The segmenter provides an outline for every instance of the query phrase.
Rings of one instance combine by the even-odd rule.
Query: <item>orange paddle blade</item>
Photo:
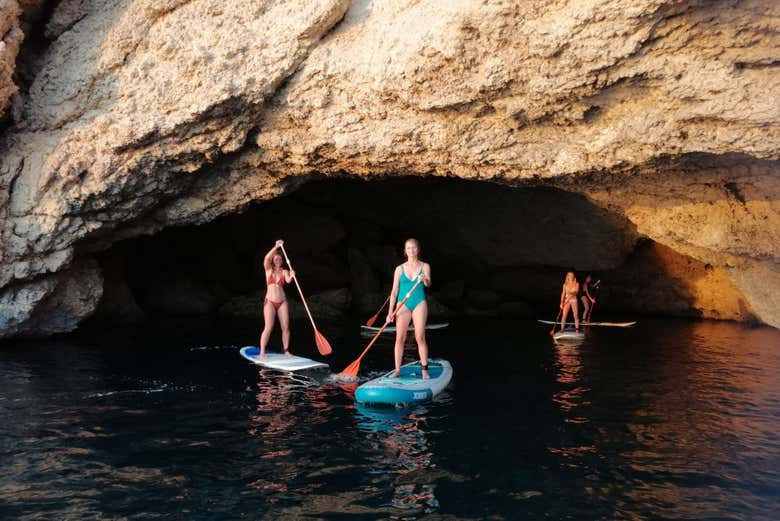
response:
[[[332,354],[332,349],[329,343],[325,338],[319,331],[315,330],[315,342],[317,347],[320,354],[324,356]]]
[[[358,377],[357,376],[360,368],[361,358],[358,358],[352,363],[343,370],[340,374],[341,377],[350,378]]]
[[[553,324],[552,328],[549,333],[550,336],[554,336],[554,335],[556,324],[561,317],[562,311],[560,308],[558,314]]]

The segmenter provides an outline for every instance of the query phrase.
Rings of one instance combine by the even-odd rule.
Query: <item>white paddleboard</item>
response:
[[[560,342],[582,342],[585,338],[585,333],[579,332],[573,329],[567,328],[563,330],[556,332],[553,336],[553,340]]]
[[[262,359],[259,355],[260,349],[255,346],[247,346],[240,349],[240,355],[256,364],[264,367],[282,371],[290,372],[306,370],[323,369],[330,369],[327,364],[302,357],[294,356],[287,356],[282,353],[270,352],[266,351],[266,357]]]
[[[449,326],[449,323],[433,323],[429,324],[426,324],[426,331],[431,330],[436,330],[445,328]],[[361,325],[362,333],[373,334],[377,333],[381,328],[381,327]],[[398,329],[394,326],[388,326],[383,330],[383,334],[386,333],[395,333]],[[413,332],[414,330],[414,326],[410,324],[408,331]]]
[[[580,326],[593,326],[616,327],[629,327],[633,326],[638,322],[633,321],[631,322],[580,322]],[[556,322],[545,320],[537,320],[538,322],[546,324],[553,324],[560,325],[560,322]],[[564,325],[569,326],[573,326],[576,325],[572,322],[568,322]]]

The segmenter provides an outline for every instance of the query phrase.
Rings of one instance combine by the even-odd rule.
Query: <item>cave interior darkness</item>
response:
[[[548,187],[515,188],[490,183],[442,178],[409,177],[383,180],[325,179],[311,181],[284,197],[252,205],[239,214],[227,215],[204,225],[166,228],[158,234],[121,241],[98,256],[105,278],[104,295],[92,323],[131,321],[171,316],[222,316],[260,319],[259,308],[265,289],[261,260],[276,239],[281,237],[315,316],[324,319],[365,318],[374,314],[389,293],[393,269],[402,261],[403,241],[410,236],[420,239],[423,259],[432,265],[432,283],[429,302],[431,320],[461,316],[550,317],[556,310],[565,271],[574,270],[581,281],[588,272],[602,281],[598,315],[651,314],[699,317],[703,312],[697,307],[688,277],[708,271],[709,267],[640,236],[624,217],[604,211],[579,194]],[[286,287],[294,317],[304,317],[294,285]]]

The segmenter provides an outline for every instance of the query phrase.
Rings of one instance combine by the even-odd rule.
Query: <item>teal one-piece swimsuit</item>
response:
[[[421,275],[423,271],[421,266],[418,276],[411,280],[407,277],[402,266],[399,278],[399,291],[397,301],[399,303],[403,300],[414,285],[417,278]],[[425,300],[424,286],[422,283],[417,285],[404,305],[412,312],[416,307],[418,305]]]

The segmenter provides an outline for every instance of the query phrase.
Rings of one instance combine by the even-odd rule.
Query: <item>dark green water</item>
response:
[[[451,360],[456,374],[451,387],[433,403],[408,410],[356,408],[350,387],[327,377],[292,376],[259,369],[238,356],[238,346],[253,342],[253,332],[246,328],[215,329],[192,323],[165,324],[168,334],[108,332],[99,339],[1,345],[0,350],[0,514],[3,519],[418,519],[708,519],[775,520],[780,504],[780,331],[723,323],[644,319],[633,329],[594,328],[583,346],[554,346],[547,326],[493,321],[463,322],[428,336],[433,355]],[[367,341],[352,328],[320,326],[337,351],[330,362],[337,372],[353,360]],[[363,377],[390,367],[392,347],[390,338],[375,345],[362,365]],[[293,325],[294,353],[315,357],[313,337],[305,322]],[[409,361],[417,350],[410,345]]]

